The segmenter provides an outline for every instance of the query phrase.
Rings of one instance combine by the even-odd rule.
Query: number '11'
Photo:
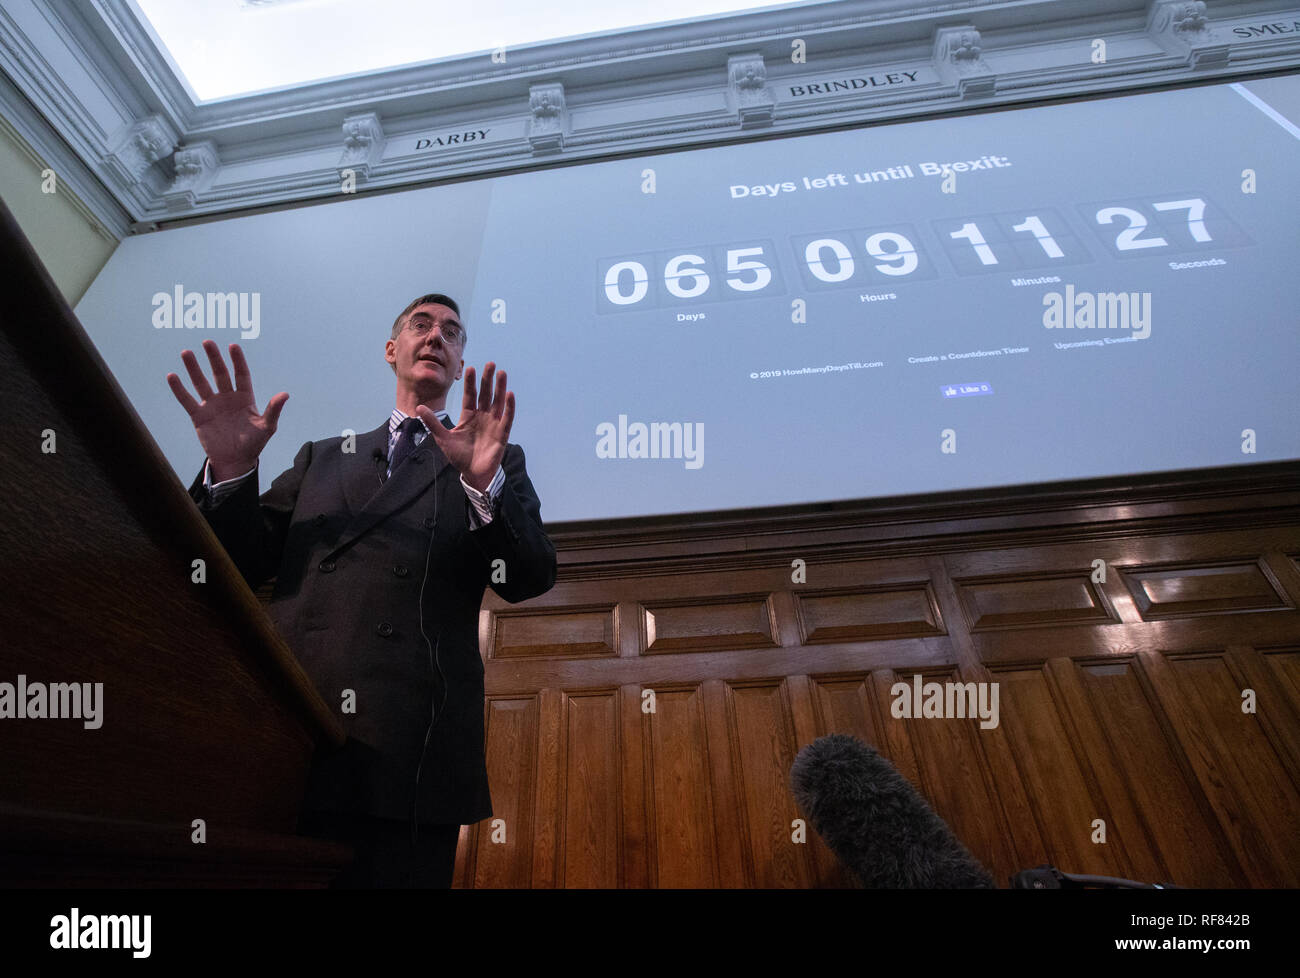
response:
[[[1038,217],[1030,214],[1022,224],[1012,226],[1013,231],[1031,233],[1049,258],[1064,258],[1064,253]],[[977,256],[984,266],[998,264],[998,260],[974,222],[967,222],[958,231],[951,232],[950,238],[970,241]]]

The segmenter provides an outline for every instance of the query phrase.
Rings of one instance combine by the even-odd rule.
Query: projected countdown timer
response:
[[[771,240],[757,238],[723,245],[605,258],[598,262],[598,311],[606,312],[677,306],[785,293],[776,247]],[[1059,212],[1044,206],[1032,210],[931,221],[934,235],[952,268],[960,275],[1038,271],[1093,262],[1093,258]],[[1174,255],[1216,248],[1234,248],[1253,243],[1223,212],[1200,194],[1176,194],[1150,199],[1078,205],[1085,222],[1115,258]],[[805,289],[813,291],[844,288],[869,288],[937,278],[940,272],[913,224],[898,224],[792,237],[790,241]]]

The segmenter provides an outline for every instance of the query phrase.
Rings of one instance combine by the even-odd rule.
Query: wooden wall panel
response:
[[[493,801],[493,820],[479,823],[472,841],[474,858],[466,869],[478,886],[519,887],[532,884],[531,857],[534,845],[544,838],[544,834],[534,830],[532,804],[537,772],[540,703],[537,696],[514,699],[494,698],[487,701],[487,763]],[[504,823],[505,842],[493,841],[494,822],[499,819]]]
[[[1137,813],[1178,812],[1178,818],[1146,817],[1141,823],[1145,833],[1123,840],[1136,874],[1147,880],[1178,881],[1185,886],[1245,885],[1246,879],[1215,820],[1189,766],[1171,741],[1168,722],[1153,700],[1133,658],[1111,661],[1077,662],[1058,660],[1083,696],[1076,706],[1082,721],[1095,729],[1089,740],[1104,745],[1105,756],[1099,757],[1093,768],[1116,779],[1115,793],[1123,792]]]
[[[916,760],[915,773],[900,763],[896,755],[886,752],[976,857],[1003,879],[1024,867],[1017,865],[1008,835],[1008,827],[982,758],[982,740],[990,731],[980,729],[978,720],[956,719],[903,719],[893,717],[888,708],[880,712],[883,724],[895,733],[893,739],[905,737]],[[951,670],[938,673],[922,673],[924,680],[942,683],[962,681],[956,672]],[[892,675],[892,682],[911,682],[911,674]]]
[[[781,683],[737,684],[729,688],[729,700],[741,793],[736,827],[747,843],[749,885],[768,888],[806,886],[811,876],[805,848],[792,842],[793,822],[800,814],[788,789],[789,771],[795,755],[791,716]]]
[[[875,588],[837,589],[820,592],[802,592],[794,595],[804,645],[846,641],[862,641],[944,634],[940,613],[927,582],[920,581]]]
[[[539,711],[536,754],[536,787],[532,803],[535,814],[532,844],[532,885],[536,887],[554,887],[560,885],[560,853],[564,791],[563,777],[565,749],[563,717],[564,695],[554,688],[544,688],[538,693]],[[490,728],[487,732],[488,745],[493,740]]]
[[[642,721],[643,700],[641,687],[628,685],[619,689],[621,745],[621,761],[619,795],[621,802],[621,833],[619,841],[620,867],[620,886],[646,889],[651,885],[651,830],[648,799],[653,797],[653,786],[650,779],[651,767],[647,762],[650,752],[649,726]]]
[[[1232,561],[1209,565],[1201,563],[1123,568],[1123,577],[1144,620],[1156,620],[1203,615],[1290,609],[1290,605],[1266,564],[1259,558],[1249,561]]]
[[[488,696],[488,753],[494,805],[512,835],[504,846],[490,841],[490,821],[468,829],[457,881],[461,886],[846,887],[854,882],[814,832],[803,844],[793,840],[789,768],[799,748],[828,733],[848,733],[874,745],[913,783],[1002,886],[1013,873],[1049,861],[1063,870],[1198,887],[1296,886],[1300,877],[1300,468],[1273,478],[1227,482],[1215,493],[1190,483],[1100,497],[1084,489],[1036,506],[1018,498],[948,509],[874,506],[828,516],[813,511],[712,522],[692,517],[556,533],[562,572],[551,593],[517,606],[487,596],[482,629]],[[891,715],[892,685],[916,675],[933,682],[999,683],[999,724],[988,730],[973,718],[904,718]],[[1250,687],[1258,699],[1254,715],[1241,712],[1241,690]],[[1106,843],[1093,843],[1093,819],[1105,819]]]
[[[1300,699],[1295,694],[1291,678],[1276,667],[1284,667],[1289,659],[1294,669],[1295,652],[1288,650],[1259,650],[1240,646],[1230,649],[1227,658],[1234,675],[1242,685],[1244,703],[1245,691],[1249,690],[1255,701],[1252,708],[1263,732],[1276,752],[1292,783],[1300,787]]]
[[[859,736],[863,740],[872,741],[876,739],[870,716],[871,709],[864,677],[817,680],[798,674],[787,679],[786,686],[790,701],[797,748],[801,748],[827,733],[842,733]],[[849,888],[854,885],[850,876],[816,832],[804,813],[799,812],[797,817],[803,820],[807,851],[808,886],[822,888]]]
[[[1169,656],[1155,652],[1144,659],[1148,667],[1160,680],[1157,684],[1165,703],[1178,702],[1175,711],[1179,718],[1175,728],[1196,773],[1247,872],[1259,885],[1295,887],[1300,884],[1300,869],[1294,855],[1300,832],[1300,792],[1256,716],[1242,712],[1241,683],[1222,654],[1215,653]]]
[[[572,608],[547,611],[518,611],[493,615],[489,641],[490,658],[501,660],[516,658],[551,656],[574,657],[592,655],[615,655],[617,650],[614,608],[607,605],[593,608]]]
[[[994,678],[1001,683],[1002,716],[1022,780],[1029,790],[1029,799],[1046,846],[1048,860],[1059,867],[1088,865],[1091,873],[1129,878],[1129,866],[1113,841],[1120,832],[1135,832],[1135,825],[1116,826],[1116,818],[1090,777],[1087,764],[1076,752],[1078,746],[1069,733],[1043,668],[997,671]],[[1106,821],[1108,844],[1094,844],[1091,840],[1096,818]]]
[[[887,756],[892,752],[880,744],[880,738],[875,722],[875,713],[867,674],[846,678],[826,677],[814,677],[812,681],[817,705],[816,737],[832,734],[848,734],[870,743]]]
[[[619,771],[618,745],[619,735],[618,699],[615,693],[601,691],[566,697],[563,859],[563,885],[570,887],[613,887],[618,885],[619,795],[618,791]]]
[[[974,632],[1013,628],[1039,627],[1056,624],[1108,624],[1118,620],[1084,569],[1072,573],[1058,572],[1046,574],[1009,576],[987,579],[961,578],[954,580],[969,629]]]
[[[1293,735],[1300,731],[1300,722],[1296,722],[1300,717],[1300,650],[1272,650],[1262,656],[1262,663],[1269,671],[1275,680],[1278,699],[1277,705],[1280,722],[1288,724]]]
[[[698,686],[689,689],[656,689],[655,706],[651,728],[650,779],[655,789],[649,804],[652,822],[653,844],[652,880],[655,887],[716,887],[721,882],[716,858],[717,852],[709,762],[711,754],[725,750],[725,744],[710,749],[705,736],[704,695]]]
[[[776,646],[773,612],[766,594],[708,599],[697,598],[668,602],[656,602],[644,606],[642,618],[643,654],[659,654],[770,647]]]

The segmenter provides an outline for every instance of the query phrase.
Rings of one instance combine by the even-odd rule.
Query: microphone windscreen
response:
[[[791,768],[791,788],[797,802],[834,854],[868,888],[994,888],[990,873],[973,857],[914,787],[877,751],[853,737],[839,734],[822,737],[801,749]]]

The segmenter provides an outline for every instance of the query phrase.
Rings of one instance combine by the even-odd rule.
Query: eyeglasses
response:
[[[445,343],[458,347],[461,346],[465,337],[465,332],[460,326],[453,322],[448,321],[438,325]],[[419,338],[424,338],[437,324],[430,320],[421,319],[408,322],[404,328],[409,329]]]

